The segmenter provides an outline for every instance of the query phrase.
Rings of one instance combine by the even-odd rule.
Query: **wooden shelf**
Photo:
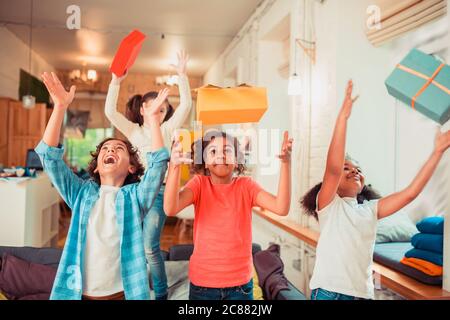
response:
[[[404,274],[387,267],[376,262],[374,262],[373,267],[374,272],[380,277],[381,284],[402,296],[408,299],[415,300],[450,300],[450,292],[444,290],[440,287],[427,285],[413,279]],[[292,235],[312,246],[316,248],[319,237],[319,232],[306,228],[295,222],[286,218],[278,216],[263,209],[257,208],[253,208],[253,212],[264,219]]]

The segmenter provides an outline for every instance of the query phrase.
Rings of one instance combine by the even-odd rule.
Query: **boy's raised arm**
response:
[[[45,171],[49,176],[52,182],[56,187],[68,205],[72,208],[75,202],[77,196],[81,188],[85,181],[75,175],[71,169],[66,164],[63,159],[64,149],[59,146],[59,140],[61,128],[64,118],[65,112],[72,101],[75,93],[75,86],[71,87],[70,91],[66,91],[57,77],[54,73],[49,74],[45,72],[42,76],[44,83],[48,90],[54,103],[54,108],[44,133],[43,139],[35,149],[40,158]]]
[[[51,96],[54,103],[54,108],[44,133],[43,140],[48,146],[54,147],[58,147],[59,143],[60,133],[61,127],[63,123],[65,113],[68,107],[74,98],[75,92],[75,86],[71,87],[69,92],[66,91],[57,77],[53,72],[49,74],[45,71],[42,77],[45,85]]]

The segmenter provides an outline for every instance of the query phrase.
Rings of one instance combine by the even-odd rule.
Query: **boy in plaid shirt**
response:
[[[51,294],[51,299],[106,299],[110,300],[127,299],[150,299],[150,293],[142,233],[142,220],[153,204],[164,178],[169,157],[168,150],[164,147],[158,120],[159,112],[168,94],[168,89],[161,90],[157,98],[144,111],[144,117],[148,118],[152,132],[152,152],[147,153],[148,169],[141,180],[140,176],[145,172],[136,151],[129,142],[118,139],[106,139],[98,145],[88,169],[92,179],[84,180],[76,176],[67,166],[63,160],[64,149],[59,144],[60,131],[67,108],[74,98],[75,86],[71,87],[68,93],[54,74],[43,73],[42,77],[55,105],[44,134],[43,139],[36,148],[44,169],[63,198],[72,210],[72,218],[67,238]]]

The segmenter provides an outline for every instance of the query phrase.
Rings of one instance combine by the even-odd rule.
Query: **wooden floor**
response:
[[[175,217],[169,217],[166,221],[163,231],[161,235],[161,249],[167,251],[172,246],[178,244],[193,244],[193,220],[186,220],[178,219]],[[70,210],[66,207],[62,205],[61,210],[59,225],[59,234],[57,246],[59,248],[63,248],[65,243],[70,223],[71,215]]]

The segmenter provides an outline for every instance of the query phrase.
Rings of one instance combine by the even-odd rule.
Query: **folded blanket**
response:
[[[425,218],[416,224],[417,229],[421,232],[423,233],[432,234],[443,234],[444,224],[444,217],[436,216],[432,216],[434,217],[429,217]]]
[[[430,251],[429,251],[413,248],[405,253],[405,257],[410,258],[416,258],[424,260],[435,264],[441,266],[443,265],[443,255]]]
[[[442,254],[443,252],[443,235],[434,234],[418,233],[411,238],[411,243],[416,249],[420,249],[424,250],[431,251]]]
[[[408,258],[404,257],[400,262],[406,265],[416,269],[428,275],[433,276],[442,276],[443,274],[443,269],[442,267],[427,261],[421,259],[413,258]]]

